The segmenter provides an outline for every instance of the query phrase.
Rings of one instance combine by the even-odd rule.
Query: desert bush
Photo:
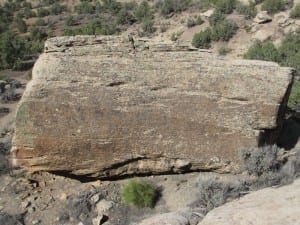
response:
[[[244,15],[245,19],[250,19],[255,17],[257,13],[257,10],[255,6],[255,3],[251,2],[250,1],[249,5],[245,5],[241,3],[237,4],[236,10],[239,14]]]
[[[58,3],[53,4],[50,8],[50,14],[54,15],[58,15],[66,11],[67,11],[67,6],[65,5],[61,5]]]
[[[210,44],[212,40],[211,37],[211,28],[210,30],[209,28],[205,30],[195,34],[192,40],[192,45],[196,47],[197,48],[202,48],[206,49],[210,48],[211,45]]]
[[[66,18],[65,23],[65,25],[68,26],[73,26],[75,22],[74,19],[75,18],[71,15],[70,15]]]
[[[300,18],[300,4],[297,4],[293,10],[292,10],[290,14],[291,18]]]
[[[113,15],[117,15],[120,11],[122,8],[122,4],[119,2],[115,0],[102,0],[103,3],[102,8],[103,10],[112,14]]]
[[[41,41],[46,39],[48,35],[47,34],[46,32],[41,29],[37,27],[32,27],[30,30],[30,39],[36,41]]]
[[[1,34],[0,39],[0,68],[2,69],[13,68],[16,62],[22,59],[28,52],[26,43],[24,39],[11,32],[8,31]]]
[[[59,1],[60,0],[42,0],[41,3],[42,6],[48,6],[53,4]]]
[[[211,26],[215,26],[218,23],[226,19],[225,15],[221,12],[217,10],[209,17],[209,22]]]
[[[94,34],[101,35],[111,35],[116,33],[120,31],[119,30],[115,22],[115,21],[109,19],[103,18],[99,18],[97,19],[92,21],[87,24],[73,29],[69,28],[64,29],[63,34],[64,35],[68,36],[81,35],[96,35]]]
[[[139,208],[149,207],[152,208],[154,207],[158,196],[158,193],[156,189],[151,185],[145,182],[141,181],[131,180],[122,188],[121,193],[122,200],[127,204]]]
[[[32,9],[32,4],[30,2],[24,1],[22,5],[23,9],[24,8]]]
[[[155,32],[156,30],[154,26],[154,20],[150,19],[146,18],[148,19],[143,20],[141,27],[143,31],[143,32],[145,35],[150,34]]]
[[[75,6],[75,11],[79,14],[93,14],[95,11],[95,6],[92,4],[86,1],[82,2],[79,5]]]
[[[144,1],[139,4],[139,5],[136,9],[134,13],[135,16],[139,22],[143,22],[142,21],[147,19],[150,20],[148,19],[153,19],[154,15],[153,11],[151,7],[148,3],[147,1]]]
[[[236,6],[236,0],[216,0],[215,2],[215,6],[217,10],[223,13],[228,14],[232,13]]]
[[[177,41],[181,35],[183,33],[181,32],[173,32],[170,39],[172,40],[170,41]]]
[[[199,191],[198,193],[197,200],[192,204],[194,207],[203,208],[208,212],[214,208],[219,206],[223,204],[230,198],[235,198],[239,197],[241,192],[248,190],[249,184],[245,181],[241,179],[236,178],[229,180],[225,180],[220,177],[216,175],[207,175],[205,176],[200,176],[196,185],[197,185]]]
[[[259,148],[249,149],[245,149],[241,151],[241,156],[242,160],[244,163],[245,169],[251,174],[253,174],[257,176],[261,176],[262,174],[272,172],[276,172],[280,169],[282,162],[278,161],[278,156],[282,150],[275,145],[271,146],[264,146]]]
[[[160,23],[160,32],[163,33],[167,31],[170,25],[170,23],[168,22],[164,22]]]
[[[155,6],[159,11],[162,15],[167,15],[174,12],[175,13],[181,12],[189,7],[192,1],[190,0],[159,0],[161,1],[157,1]]]
[[[37,11],[37,16],[40,17],[44,17],[50,15],[50,11],[48,9],[44,8],[38,8]]]
[[[195,18],[189,18],[187,21],[187,27],[189,27],[189,28],[194,26],[203,24],[204,22],[200,16],[199,16]]]
[[[299,105],[300,101],[300,81],[295,81],[293,86],[292,89],[291,93],[289,97],[288,106],[289,108],[294,109]]]
[[[233,50],[227,47],[223,47],[225,46],[221,47],[220,47],[218,51],[219,55],[223,55],[222,56],[226,55],[232,51]]]
[[[262,6],[262,10],[265,10],[272,14],[273,14],[280,11],[285,9],[285,1],[283,0],[264,0]]]
[[[278,51],[272,42],[269,41],[265,42],[260,42],[258,41],[248,49],[247,53],[244,56],[244,58],[249,59],[254,59],[268,61],[278,61],[279,57],[279,55]]]
[[[136,22],[136,19],[133,14],[124,8],[122,10],[121,9],[117,15],[117,23],[120,24],[124,25],[127,24],[131,25],[132,24]]]
[[[19,31],[19,32],[23,33],[27,32],[27,26],[24,20],[19,17],[16,17],[15,22],[17,27]]]
[[[127,10],[135,10],[138,6],[138,4],[134,1],[130,1],[132,2],[124,2],[123,4],[123,8]]]
[[[39,18],[35,21],[34,25],[35,23],[35,26],[46,26],[47,24],[47,23],[44,19],[40,18]]]
[[[300,72],[300,30],[297,31],[297,32],[286,35],[282,42],[281,46],[278,49],[280,57],[279,62],[281,65],[293,67],[296,69],[297,69],[298,73]]]
[[[36,12],[35,12],[28,8],[25,8],[23,12],[23,16],[27,19],[29,18],[36,17],[37,16]]]
[[[233,22],[227,20],[223,20],[215,25],[216,26],[212,27],[211,38],[213,41],[228,41],[236,32],[238,28],[238,26]]]

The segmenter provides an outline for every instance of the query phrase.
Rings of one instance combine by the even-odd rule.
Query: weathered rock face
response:
[[[282,225],[280,224],[293,225],[300,224],[300,219],[299,215],[300,211],[300,180],[298,179],[293,184],[278,188],[267,188],[250,194],[238,200],[228,203],[209,212],[202,222],[197,225],[249,225],[253,224],[260,225]]]
[[[140,173],[178,172],[188,170],[216,170],[222,172],[236,171],[239,167],[239,149],[256,146],[264,141],[274,142],[279,129],[292,81],[292,69],[282,68],[274,63],[255,61],[226,61],[184,46],[175,46],[169,43],[155,43],[148,41],[135,41],[135,51],[126,37],[102,37],[78,36],[54,38],[47,41],[45,53],[40,56],[33,69],[33,79],[29,84],[19,106],[16,118],[16,126],[12,151],[14,164],[24,166],[33,171],[43,170],[54,171],[62,171],[78,175],[88,175],[98,177],[109,177]]]

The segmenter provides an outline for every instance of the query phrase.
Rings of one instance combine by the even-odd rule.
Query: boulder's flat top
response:
[[[292,69],[279,67],[277,63],[239,60],[227,61],[186,46],[178,46],[171,43],[136,40],[134,50],[126,37],[108,37],[76,36],[49,39],[46,43],[45,50],[33,68],[33,79],[28,86],[18,109],[16,120],[16,129],[13,141],[13,152],[16,164],[24,165],[33,170],[45,170],[66,171],[80,175],[87,174],[102,177],[141,173],[179,172],[184,170],[213,169],[226,172],[238,169],[239,149],[257,146],[259,141],[274,142],[281,122],[292,80]]]

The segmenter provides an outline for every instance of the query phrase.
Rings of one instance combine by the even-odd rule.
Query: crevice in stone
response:
[[[124,81],[116,81],[112,82],[106,85],[107,87],[111,87],[118,86],[126,84]]]

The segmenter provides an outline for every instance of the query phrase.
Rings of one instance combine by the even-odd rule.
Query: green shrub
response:
[[[295,81],[291,91],[291,93],[289,97],[288,106],[291,109],[295,109],[298,104],[299,106],[300,100],[300,81],[298,80],[299,81]]]
[[[217,10],[209,17],[209,22],[211,26],[214,26],[221,21],[224,21],[226,19],[225,15],[221,12]]]
[[[293,67],[297,69],[298,73],[300,72],[300,30],[299,30],[295,33],[291,33],[287,35],[286,36],[283,40],[283,41],[280,47],[278,48],[280,57],[280,64],[286,66]]]
[[[218,0],[215,2],[215,6],[217,10],[223,13],[228,14],[232,13],[236,6],[236,0]]]
[[[124,25],[127,24],[131,25],[132,24],[136,22],[136,19],[131,12],[130,12],[124,8],[122,10],[121,9],[117,15],[117,23],[120,24]]]
[[[167,15],[174,12],[175,13],[181,12],[182,11],[189,7],[191,3],[191,0],[161,0],[156,3],[156,8],[159,9],[160,13],[163,15]]]
[[[222,56],[226,55],[232,51],[233,50],[227,47],[221,46],[223,47],[220,47],[218,51],[219,55],[223,55]]]
[[[111,35],[116,33],[120,31],[116,25],[115,21],[111,20],[112,19],[100,18],[102,19],[98,19],[94,20],[87,24],[73,29],[67,28],[63,31],[63,35],[69,36],[78,35],[96,35],[94,34],[101,35]]]
[[[48,35],[47,35],[46,31],[45,33],[42,29],[36,27],[32,27],[30,30],[30,39],[34,41],[41,41],[46,39]]]
[[[93,14],[95,11],[95,6],[92,4],[86,1],[82,2],[79,5],[75,6],[75,11],[79,14]]]
[[[15,64],[16,63],[21,59],[28,53],[26,46],[26,43],[24,39],[9,31],[2,33],[0,37],[0,69],[2,69],[13,68]]]
[[[170,39],[172,40],[170,41],[177,41],[181,35],[183,33],[181,32],[173,32]]]
[[[300,18],[300,4],[297,4],[293,10],[291,11],[290,16],[293,18]]]
[[[37,16],[40,17],[44,17],[49,15],[50,13],[51,12],[47,9],[43,8],[38,8],[37,11]]]
[[[42,1],[41,5],[44,6],[48,6],[53,4],[59,1],[60,0],[42,0]]]
[[[103,10],[112,14],[113,15],[117,15],[122,8],[122,4],[119,2],[115,0],[102,0],[103,4],[102,6]]]
[[[238,28],[238,26],[233,22],[227,20],[223,20],[215,25],[216,26],[212,27],[211,38],[213,41],[228,41],[236,32]]]
[[[249,19],[254,18],[257,14],[257,10],[255,6],[255,3],[251,2],[250,1],[249,5],[245,5],[241,3],[238,4],[236,8],[236,9],[239,14],[244,15],[245,19]]]
[[[268,61],[273,61],[277,62],[279,59],[279,55],[278,51],[272,42],[268,41],[266,42],[257,42],[252,46],[249,48],[247,52],[244,56],[247,59],[254,59]]]
[[[149,207],[152,208],[154,207],[158,196],[157,190],[151,185],[147,183],[139,181],[133,180],[131,180],[122,188],[121,193],[122,199],[125,203],[133,206],[139,208]]]
[[[147,35],[148,34],[154,33],[156,30],[154,26],[154,20],[150,19],[145,19],[142,23],[141,28],[142,26],[143,33]]]
[[[47,23],[44,19],[40,18],[39,18],[35,21],[35,25],[38,26],[46,26],[47,24]]]
[[[23,12],[23,14],[26,19],[34,17],[38,16],[37,15],[35,12],[28,8],[25,8]]]
[[[189,27],[189,28],[194,26],[203,24],[204,22],[200,16],[199,16],[195,18],[189,18],[187,21],[187,27]]]
[[[211,44],[212,39],[211,38],[211,28],[210,30],[209,28],[205,30],[195,34],[192,41],[192,45],[196,47],[197,48],[202,48],[207,49],[211,47],[210,42]]]
[[[19,32],[23,33],[27,32],[27,26],[24,20],[19,17],[16,17],[15,22],[17,27],[19,31]]]
[[[147,1],[144,1],[139,4],[139,5],[136,9],[134,13],[135,16],[139,22],[141,22],[146,19],[153,19],[154,16],[152,8],[150,6]]]
[[[70,15],[66,18],[65,23],[65,25],[68,26],[73,26],[75,21],[74,22],[74,17],[71,15]]]
[[[61,5],[58,3],[53,4],[50,8],[50,14],[54,15],[58,15],[66,11],[67,11],[67,6],[65,5]]]
[[[281,11],[285,9],[285,1],[283,0],[264,0],[264,1],[262,5],[262,10],[268,11],[269,13],[273,14],[277,12]]]

